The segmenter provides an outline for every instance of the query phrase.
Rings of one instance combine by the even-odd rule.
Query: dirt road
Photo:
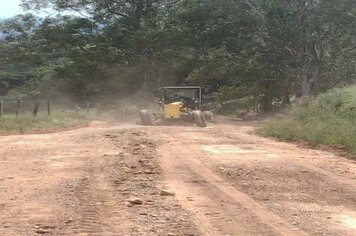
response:
[[[50,134],[0,137],[0,235],[217,235],[356,235],[356,162],[327,152],[301,148],[295,145],[276,141],[251,134],[256,124],[222,121],[203,129],[190,126],[173,126],[141,127],[133,125],[119,125],[112,127],[98,126]]]

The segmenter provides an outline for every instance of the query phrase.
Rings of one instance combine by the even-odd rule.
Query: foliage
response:
[[[356,153],[356,86],[340,89],[334,89],[326,93],[319,96],[314,100],[309,101],[304,107],[296,107],[291,110],[288,118],[283,120],[277,120],[268,124],[259,131],[263,134],[280,138],[293,141],[302,141],[314,144],[319,144],[328,145],[339,148],[343,148]]]
[[[229,100],[241,99],[253,101],[252,106],[258,103],[262,110],[270,110],[275,103],[288,105],[291,97],[308,97],[333,87],[350,83],[356,78],[356,2],[352,0],[302,0],[298,1],[276,0],[238,0],[234,1],[194,0],[169,1],[165,0],[74,1],[52,0],[22,0],[24,8],[35,10],[49,8],[59,14],[42,18],[31,14],[20,15],[0,23],[2,34],[0,41],[0,96],[16,95],[21,97],[46,98],[69,96],[81,100],[95,100],[106,97],[112,100],[126,97],[132,94],[144,92],[151,93],[159,86],[180,84],[209,85],[218,100],[224,97]],[[230,91],[240,91],[232,97]]]

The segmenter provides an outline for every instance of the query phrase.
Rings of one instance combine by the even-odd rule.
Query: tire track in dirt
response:
[[[108,136],[122,151],[117,159],[110,164],[115,168],[121,170],[120,175],[112,176],[112,182],[125,197],[125,201],[130,218],[132,227],[129,235],[137,236],[176,235],[197,236],[201,234],[197,226],[192,222],[190,214],[184,210],[174,197],[175,193],[169,190],[162,180],[162,169],[158,163],[158,156],[156,151],[158,143],[148,137],[146,130],[142,129],[133,129],[129,130],[116,132],[111,132]],[[134,198],[140,204],[135,204],[131,202]],[[162,194],[162,191],[167,191],[171,194]]]
[[[249,123],[245,124],[240,122],[230,122],[231,124],[235,126],[235,128],[230,128],[233,126],[224,124],[219,126],[220,130],[215,132],[230,139],[229,143],[233,143],[236,140],[240,140],[248,144],[255,149],[261,148],[269,151],[269,152],[279,156],[286,156],[285,158],[294,164],[308,169],[312,172],[317,172],[326,179],[337,182],[346,186],[351,185],[356,186],[356,160],[351,160],[334,154],[329,152],[310,149],[300,147],[293,143],[280,142],[273,139],[257,136],[253,134],[254,128],[257,124]],[[337,171],[333,170],[331,167],[342,163],[345,165],[341,170]]]
[[[75,217],[74,222],[71,226],[65,233],[61,232],[61,234],[84,235],[130,235],[129,227],[130,223],[128,220],[130,218],[127,212],[126,206],[124,205],[122,196],[117,189],[117,187],[111,184],[111,180],[108,175],[107,168],[110,163],[111,157],[106,156],[99,160],[94,161],[92,160],[88,162],[86,169],[86,175],[83,177],[79,186],[75,191],[75,198],[76,206],[73,213]],[[68,223],[72,223],[70,219]],[[114,155],[112,158],[116,158]]]
[[[307,150],[248,134],[252,126],[228,125],[224,123],[215,125],[210,130],[191,127],[134,127],[87,128],[54,134],[0,137],[1,152],[0,165],[0,224],[1,235],[130,235],[134,236],[179,235],[206,235],[210,236],[229,235],[301,235],[309,233],[315,235],[356,235],[355,169],[356,165],[325,153],[315,154],[313,150]],[[159,193],[167,188],[176,191],[176,195],[164,196]],[[134,197],[142,204],[135,205],[128,201]],[[216,153],[207,152],[215,149]]]
[[[279,142],[250,134],[253,129],[254,125],[243,123],[236,123],[231,125],[223,124],[214,124],[211,129],[202,129],[178,127],[156,129],[165,129],[161,131],[155,130],[157,138],[167,139],[168,143],[165,152],[161,156],[165,166],[172,166],[170,172],[177,173],[183,169],[187,174],[177,174],[178,178],[185,175],[197,176],[196,178],[203,180],[212,172],[219,177],[222,182],[216,179],[216,183],[227,188],[233,188],[259,204],[266,211],[284,220],[291,229],[298,235],[300,231],[314,235],[356,235],[356,186],[354,182],[356,166],[354,162],[330,153],[297,147],[293,144]],[[213,186],[206,187],[204,191],[198,192],[197,187],[202,188],[200,184],[187,188],[191,193],[212,195],[211,190]],[[196,217],[208,221],[205,215],[198,212],[210,209],[194,208],[194,203],[188,202],[185,208],[197,210]],[[171,182],[180,188],[184,185],[188,185],[189,181],[179,182],[173,174],[167,173]],[[260,234],[270,234],[268,230],[262,230]],[[170,164],[176,159],[181,160],[178,164]],[[239,218],[236,223],[244,226]],[[174,156],[168,160],[164,159],[169,155]],[[237,227],[235,232],[240,232],[241,227]],[[210,221],[210,226],[218,223]],[[263,229],[263,225],[257,225],[258,228]],[[333,164],[337,164],[337,168],[333,168]],[[272,235],[278,234],[276,229]],[[163,137],[158,133],[165,133]],[[247,224],[246,229],[252,227]],[[251,212],[256,211],[251,207]],[[203,198],[196,201],[204,201]],[[185,198],[179,199],[184,202]]]
[[[181,202],[188,209],[196,213],[197,223],[202,223],[204,235],[274,235],[278,234],[285,235],[308,235],[297,229],[263,207],[247,195],[239,191],[210,170],[197,158],[201,153],[197,146],[183,145],[177,140],[184,140],[183,136],[172,140],[169,136],[165,136],[171,143],[160,147],[159,152],[162,164],[168,184],[172,185],[179,193]],[[210,217],[217,213],[223,218]]]
[[[108,184],[108,178],[104,170],[110,158],[115,158],[120,150],[105,139],[104,135],[107,130],[103,129],[93,129],[85,128],[50,134],[0,137],[0,144],[4,146],[2,159],[3,165],[0,166],[2,175],[13,177],[0,184],[0,188],[4,189],[1,201],[6,207],[0,217],[0,223],[6,222],[7,226],[4,231],[0,228],[1,235],[128,235],[125,225],[129,225],[129,220],[125,216],[126,206],[117,201],[116,189]]]
[[[5,236],[10,235],[90,235],[94,236],[109,235],[121,236],[180,235],[200,235],[199,231],[190,219],[190,215],[182,209],[173,196],[161,196],[159,191],[166,189],[161,178],[161,170],[157,163],[156,144],[148,139],[145,132],[137,130],[133,127],[126,128],[87,128],[52,134],[8,137],[0,137],[0,145],[5,148],[0,150],[3,155],[0,159],[0,195],[0,234]],[[138,199],[138,204],[131,204],[131,198]]]

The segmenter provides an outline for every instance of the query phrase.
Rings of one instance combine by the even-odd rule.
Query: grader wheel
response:
[[[205,111],[203,112],[205,117],[206,121],[214,121],[214,115],[212,111]]]
[[[152,121],[151,115],[149,111],[145,110],[141,110],[140,113],[141,124],[145,126],[149,126],[153,124]]]
[[[193,115],[194,119],[195,122],[198,127],[207,127],[207,123],[203,112],[199,110],[195,111],[193,111]]]

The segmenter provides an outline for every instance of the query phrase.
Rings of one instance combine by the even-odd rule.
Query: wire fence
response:
[[[71,111],[79,114],[92,115],[108,115],[115,119],[122,120],[131,120],[139,118],[139,107],[132,105],[109,105],[104,106],[100,104],[96,103],[86,102],[87,101],[82,102],[74,103],[70,101],[53,101],[48,99],[44,99],[32,101],[17,99],[19,100],[0,100],[0,117],[9,116],[25,116],[31,115],[34,117],[41,115],[46,115],[50,116],[54,113],[65,112]]]

